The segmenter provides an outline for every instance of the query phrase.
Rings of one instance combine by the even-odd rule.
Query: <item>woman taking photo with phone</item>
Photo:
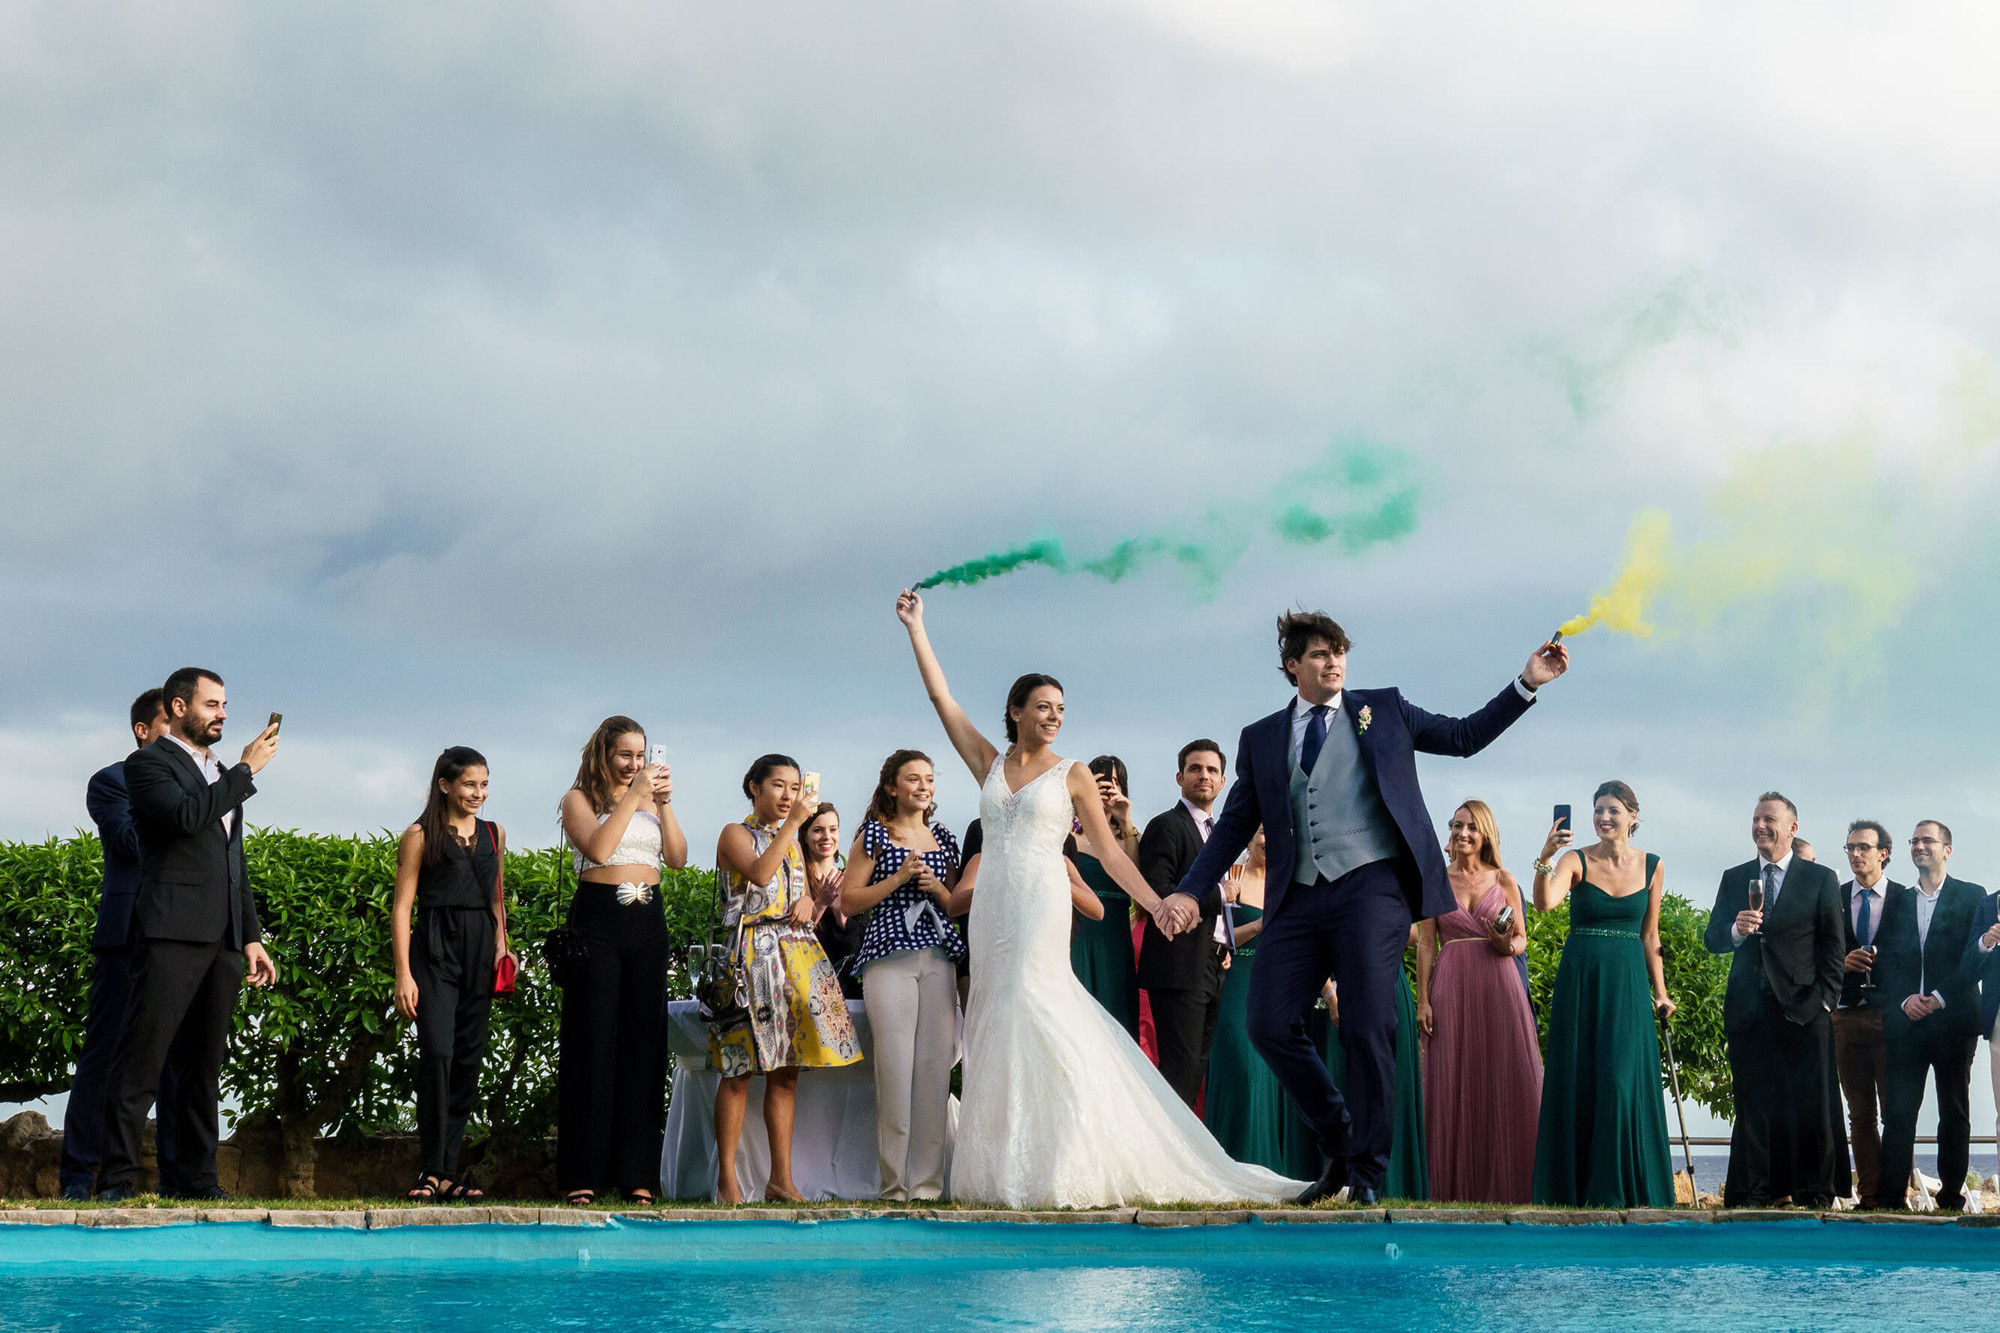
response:
[[[1591,818],[1599,840],[1591,847],[1562,852],[1572,836],[1560,819],[1553,825],[1535,867],[1535,905],[1545,911],[1570,898],[1570,923],[1551,1003],[1533,1189],[1535,1203],[1613,1207],[1670,1207],[1675,1201],[1654,1014],[1670,1017],[1675,1008],[1665,986],[1658,922],[1665,882],[1660,858],[1630,845],[1638,824],[1639,800],[1627,784],[1610,780],[1596,789]]]
[[[1081,913],[1072,921],[1071,968],[1085,988],[1137,1040],[1139,1032],[1139,989],[1133,940],[1131,900],[1104,868],[1109,851],[1096,845],[1078,820],[1074,831],[1075,851],[1071,859],[1082,879],[1103,906],[1102,915],[1094,918]],[[1119,757],[1103,754],[1089,764],[1118,852],[1136,861],[1139,833],[1133,822],[1127,767]]]
[[[1420,923],[1416,959],[1417,1022],[1427,1042],[1423,1069],[1430,1200],[1526,1204],[1531,1198],[1535,1158],[1534,1130],[1541,1100],[1542,1066],[1535,1020],[1513,960],[1527,948],[1519,885],[1501,866],[1497,822],[1487,803],[1469,799],[1454,811],[1448,827],[1448,879],[1458,907],[1443,916]]]
[[[949,830],[935,821],[934,768],[927,754],[899,749],[885,760],[862,827],[850,851],[841,896],[843,910],[870,913],[867,933],[852,965],[861,982],[872,1036],[882,1200],[936,1199],[942,1197],[952,1069],[958,1020],[956,964],[966,958],[966,946],[947,916],[960,872],[959,846]]]
[[[671,808],[672,776],[664,762],[648,763],[646,735],[637,722],[620,714],[602,721],[584,746],[577,776],[561,805],[562,830],[579,880],[565,920],[586,944],[587,962],[563,994],[558,1063],[557,1185],[572,1205],[589,1205],[601,1191],[615,1188],[641,1206],[655,1202],[663,1137],[666,1065],[664,1006],[670,942],[659,889],[663,864],[678,870],[687,864],[687,843]]]
[[[454,746],[437,758],[424,811],[400,838],[391,921],[395,1008],[416,1025],[418,1042],[417,1115],[422,1161],[419,1179],[406,1197],[414,1201],[480,1202],[484,1196],[457,1178],[465,1125],[475,1102],[488,1028],[496,967],[508,955],[504,893],[505,829],[477,817],[488,795],[489,772],[485,757],[468,747]]]
[[[743,1201],[736,1165],[751,1075],[765,1074],[764,1117],[771,1156],[766,1198],[802,1201],[790,1168],[796,1082],[800,1068],[844,1067],[862,1059],[859,1044],[832,966],[813,929],[818,908],[809,891],[799,833],[820,811],[817,790],[803,790],[801,768],[787,755],[760,756],[743,779],[743,791],[754,807],[746,820],[723,829],[717,848],[718,886],[725,899],[723,925],[731,937],[742,1013],[709,1029],[709,1064],[722,1075],[713,1111],[718,1170],[714,1199],[729,1204]]]

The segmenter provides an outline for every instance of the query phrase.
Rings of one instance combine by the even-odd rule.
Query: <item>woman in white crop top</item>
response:
[[[671,808],[672,780],[666,764],[647,764],[647,737],[630,717],[614,716],[602,721],[584,746],[575,782],[561,803],[562,828],[580,881],[568,909],[567,923],[586,941],[589,962],[563,996],[558,1061],[558,1186],[573,1204],[589,1204],[602,1191],[617,1189],[636,1204],[650,1205],[656,1198],[662,1139],[666,1073],[665,986],[671,945],[659,892],[663,865],[679,870],[687,864],[687,842]]]

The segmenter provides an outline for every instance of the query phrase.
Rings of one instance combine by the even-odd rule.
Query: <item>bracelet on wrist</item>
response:
[[[1538,859],[1532,863],[1532,869],[1537,876],[1547,876],[1553,873],[1555,867],[1552,863]]]

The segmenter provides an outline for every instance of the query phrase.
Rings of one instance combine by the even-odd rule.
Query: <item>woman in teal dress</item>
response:
[[[1108,1013],[1137,1041],[1139,1024],[1139,991],[1131,926],[1131,901],[1105,870],[1100,852],[1079,827],[1075,835],[1076,851],[1071,859],[1086,886],[1095,893],[1105,909],[1101,919],[1093,920],[1078,912],[1072,919],[1071,962],[1076,977]],[[1119,757],[1106,755],[1089,762],[1109,823],[1126,857],[1136,859],[1138,832],[1132,823],[1127,768]]]
[[[1671,1207],[1675,1200],[1654,1013],[1670,1017],[1675,1007],[1667,993],[1660,950],[1659,917],[1664,878],[1659,859],[1630,845],[1639,807],[1635,793],[1621,781],[1600,786],[1593,800],[1594,847],[1562,853],[1571,835],[1559,825],[1552,829],[1534,871],[1537,910],[1549,910],[1569,896],[1570,922],[1549,1014],[1533,1193],[1535,1203],[1611,1207]]]
[[[1387,1198],[1419,1201],[1429,1199],[1428,1166],[1417,1013],[1408,970],[1399,970],[1395,1122],[1382,1195]],[[1345,1090],[1345,1057],[1339,1034],[1337,997],[1330,986],[1325,997],[1330,1007],[1323,1044],[1327,1066],[1335,1084]],[[1415,947],[1417,927],[1413,924],[1408,944]]]
[[[1236,1160],[1261,1165],[1293,1179],[1311,1179],[1319,1174],[1322,1162],[1314,1134],[1247,1036],[1246,1013],[1257,937],[1262,927],[1265,867],[1264,835],[1260,828],[1251,841],[1247,864],[1233,869],[1223,888],[1233,910],[1236,949],[1225,970],[1218,1018],[1207,1069],[1202,1119],[1219,1144]]]

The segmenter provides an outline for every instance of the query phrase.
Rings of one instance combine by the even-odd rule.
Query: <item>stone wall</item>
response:
[[[420,1162],[418,1142],[412,1134],[318,1139],[314,1145],[310,1197],[337,1199],[379,1199],[401,1197],[414,1182]],[[0,1198],[56,1198],[60,1195],[59,1170],[62,1135],[39,1112],[25,1111],[0,1124]],[[284,1198],[281,1136],[275,1128],[245,1124],[217,1146],[218,1181],[223,1191],[240,1198]],[[553,1138],[503,1156],[486,1152],[487,1144],[468,1145],[462,1161],[467,1181],[496,1198],[552,1198],[555,1194]],[[147,1124],[139,1190],[150,1193],[157,1185],[152,1122]]]

